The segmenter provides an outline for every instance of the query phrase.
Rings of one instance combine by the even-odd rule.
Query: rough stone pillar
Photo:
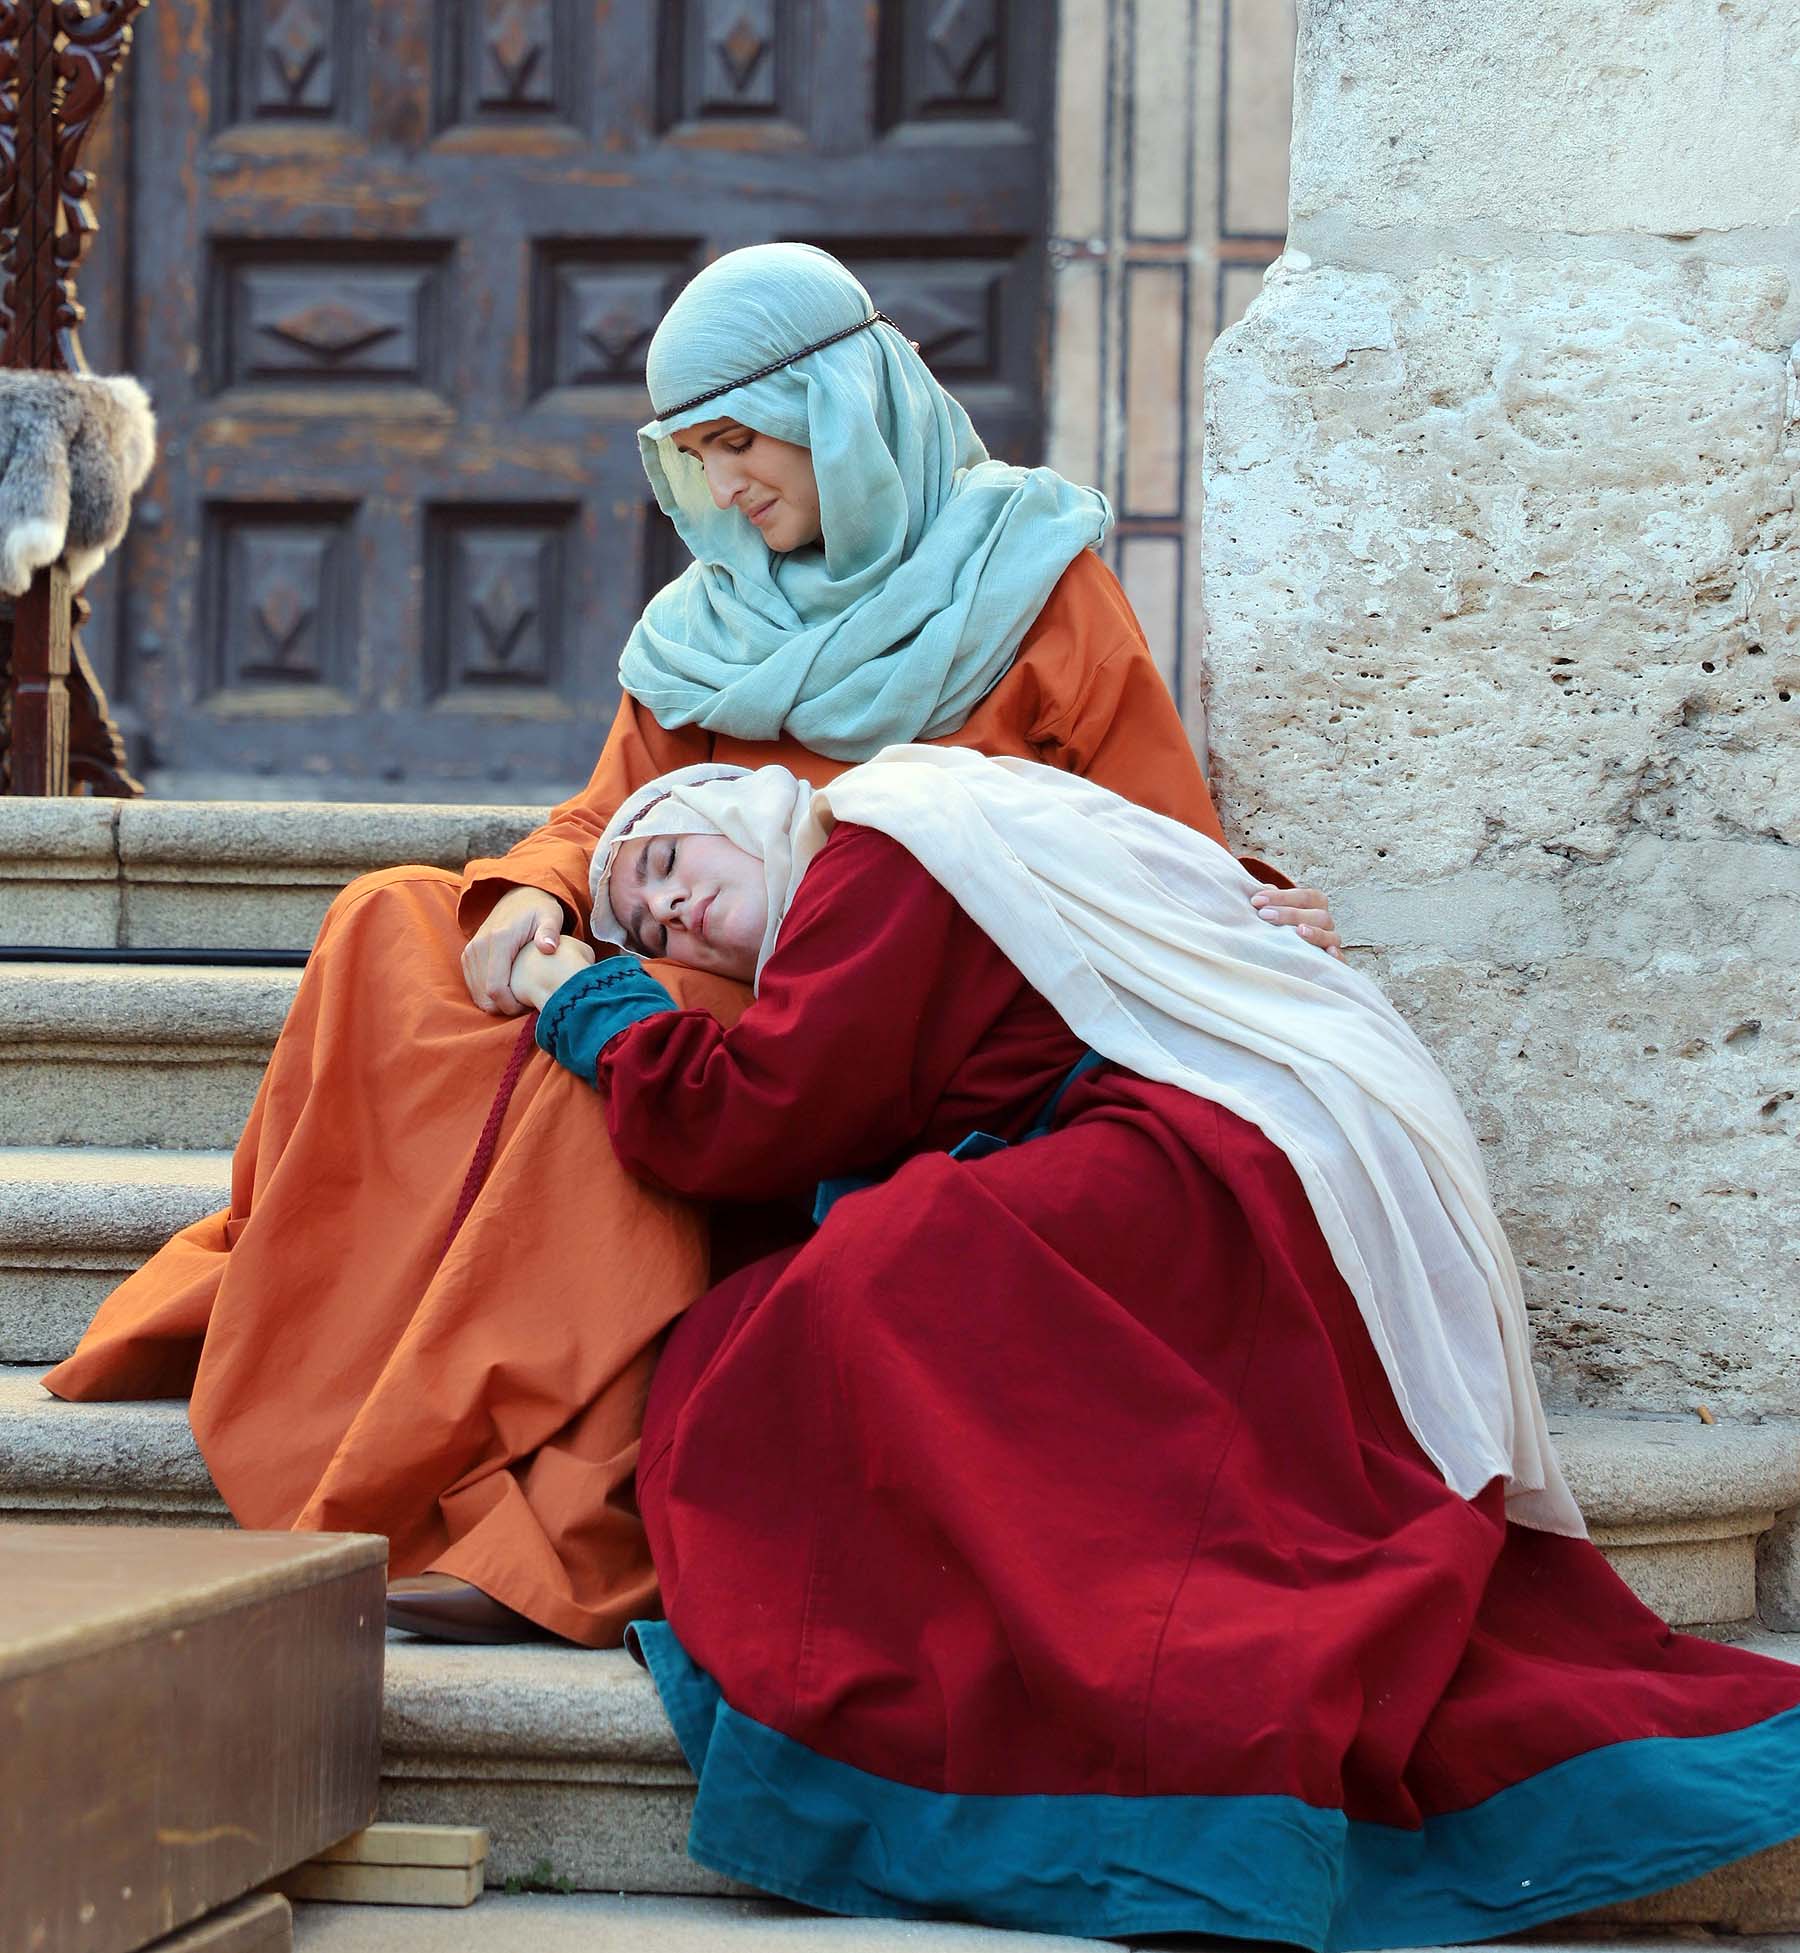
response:
[[[1791,0],[1304,0],[1298,51],[1288,249],[1243,321],[1216,344],[1207,366],[1204,574],[1213,777],[1233,823],[1282,864],[1332,889],[1364,957],[1450,1069],[1474,1118],[1534,1306],[1540,1359],[1553,1400],[1800,1412],[1800,544],[1794,505],[1800,454],[1800,70]]]

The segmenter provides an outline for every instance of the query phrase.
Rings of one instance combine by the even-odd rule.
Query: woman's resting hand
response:
[[[519,952],[511,971],[510,993],[519,1000],[520,1009],[542,1009],[549,998],[565,981],[589,967],[596,961],[595,951],[575,937],[562,935],[551,953],[545,953],[537,940],[529,942]]]
[[[512,975],[526,947],[546,961],[559,950],[565,913],[559,900],[542,889],[523,885],[511,889],[496,902],[484,924],[468,939],[460,963],[471,999],[480,1009],[502,1015],[518,1015],[535,1006],[516,993]]]
[[[1322,892],[1311,888],[1297,887],[1289,889],[1261,889],[1251,896],[1252,904],[1267,922],[1296,928],[1303,939],[1324,949],[1331,955],[1342,961],[1341,939],[1330,910],[1328,899]]]

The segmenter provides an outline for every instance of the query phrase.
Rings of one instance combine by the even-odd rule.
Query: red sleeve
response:
[[[1016,969],[899,844],[869,829],[840,826],[803,879],[756,999],[729,1030],[703,1011],[665,1013],[632,1026],[603,1049],[596,1072],[616,1153],[629,1170],[686,1196],[729,1199],[776,1199],[807,1192],[822,1178],[878,1168],[923,1131],[948,1082],[1023,986]]]

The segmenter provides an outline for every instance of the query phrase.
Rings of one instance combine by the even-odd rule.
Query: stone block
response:
[[[235,1144],[297,984],[298,971],[135,967],[94,969],[48,963],[0,965],[0,1146],[34,1147],[79,1144],[213,1148]]]
[[[291,1900],[437,1908],[464,1908],[480,1897],[483,1887],[483,1865],[441,1866],[345,1864],[313,1861],[295,1868],[278,1879],[275,1888]]]
[[[488,1852],[489,1838],[485,1828],[466,1825],[406,1825],[375,1823],[355,1833],[317,1854],[313,1862],[323,1864],[354,1864],[388,1866],[463,1867],[482,1864]]]
[[[1786,1632],[1800,1632],[1800,1511],[1790,1511],[1780,1516],[1773,1527],[1759,1539],[1757,1568],[1758,1612],[1767,1627]]]
[[[121,939],[132,947],[307,948],[332,897],[352,879],[377,869],[416,862],[459,872],[469,859],[502,854],[545,817],[536,808],[284,803],[139,801],[123,805],[118,838],[122,882]]]
[[[1528,0],[1491,0],[1473,12],[1462,0],[1313,0],[1301,10],[1289,238],[1311,252],[1329,221],[1398,232],[1401,249],[1429,248],[1439,227],[1486,226],[1496,255],[1520,254],[1534,234],[1623,235],[1717,250],[1737,243],[1779,257],[1794,247],[1767,235],[1800,216],[1800,75],[1792,61],[1793,14],[1786,0],[1653,0],[1623,8],[1613,0],[1565,0],[1552,10]]]
[[[50,800],[0,798],[0,945],[105,947],[118,943],[120,904],[115,838],[119,803],[92,799]]]
[[[179,1228],[228,1204],[231,1157],[227,1153],[94,1148],[0,1149],[0,1364],[53,1363],[69,1354],[102,1299]]]
[[[1800,536],[1794,518],[1796,290],[1780,266],[1428,254],[1420,268],[1391,272],[1291,261],[1208,358],[1205,573],[1211,774],[1230,829],[1284,868],[1333,892],[1363,959],[1449,1072],[1475,1127],[1532,1306],[1545,1385],[1553,1403],[1800,1413],[1800,1327],[1785,1289],[1797,1242],[1791,1159],[1800,1128],[1800,774],[1787,761],[1800,720]],[[1455,9],[1470,44],[1498,43],[1494,21]],[[1336,31],[1347,10],[1325,6],[1308,32]],[[1417,63],[1417,37],[1393,44],[1392,62]]]
[[[1690,1528],[1676,1537],[1658,1536],[1654,1529],[1645,1529],[1646,1536],[1621,1536],[1610,1529],[1594,1528],[1593,1540],[1635,1595],[1671,1626],[1683,1629],[1732,1627],[1756,1618],[1756,1531],[1733,1531],[1709,1537]],[[1766,1515],[1750,1515],[1738,1523],[1748,1524]]]
[[[1777,1509],[1800,1500],[1800,1426],[1616,1416],[1552,1414],[1550,1429],[1595,1543],[1638,1597],[1672,1625],[1687,1628],[1731,1626],[1753,1620],[1757,1611],[1756,1562],[1757,1540],[1773,1523]]]
[[[212,1484],[190,1429],[185,1401],[158,1400],[123,1403],[66,1403],[42,1389],[34,1370],[0,1370],[0,1520],[38,1522],[76,1521],[145,1524],[229,1523],[229,1515]]]
[[[1708,1426],[1697,1418],[1611,1415],[1589,1412],[1552,1412],[1547,1421],[1566,1473],[1590,1525],[1626,1539],[1637,1533],[1670,1539],[1727,1536],[1732,1529],[1726,1522],[1739,1514],[1756,1522],[1740,1530],[1764,1531],[1778,1509],[1800,1503],[1800,1425],[1790,1422],[1729,1419]]]

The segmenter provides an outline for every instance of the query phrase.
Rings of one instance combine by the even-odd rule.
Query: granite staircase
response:
[[[257,951],[304,949],[333,891],[359,872],[405,860],[459,867],[470,856],[499,853],[540,817],[530,808],[0,801],[0,944],[115,952],[116,961],[0,960],[0,1520],[104,1519],[152,1524],[228,1523],[177,1402],[63,1406],[36,1379],[69,1351],[100,1298],[174,1230],[225,1203],[234,1141],[300,973],[254,960],[232,967],[154,963],[141,952],[195,947]],[[683,1847],[692,1783],[648,1679],[624,1655],[553,1648],[460,1648],[389,1637],[383,1729],[383,1817],[487,1825],[491,1882],[529,1875],[543,1860],[585,1893],[710,1895],[721,1907],[732,1888],[688,1861]],[[1688,1412],[1567,1413],[1551,1420],[1594,1534],[1627,1580],[1669,1620],[1800,1662],[1800,1424],[1726,1419],[1710,1426]],[[1609,1915],[1609,1929],[1800,1931],[1800,1844]]]

